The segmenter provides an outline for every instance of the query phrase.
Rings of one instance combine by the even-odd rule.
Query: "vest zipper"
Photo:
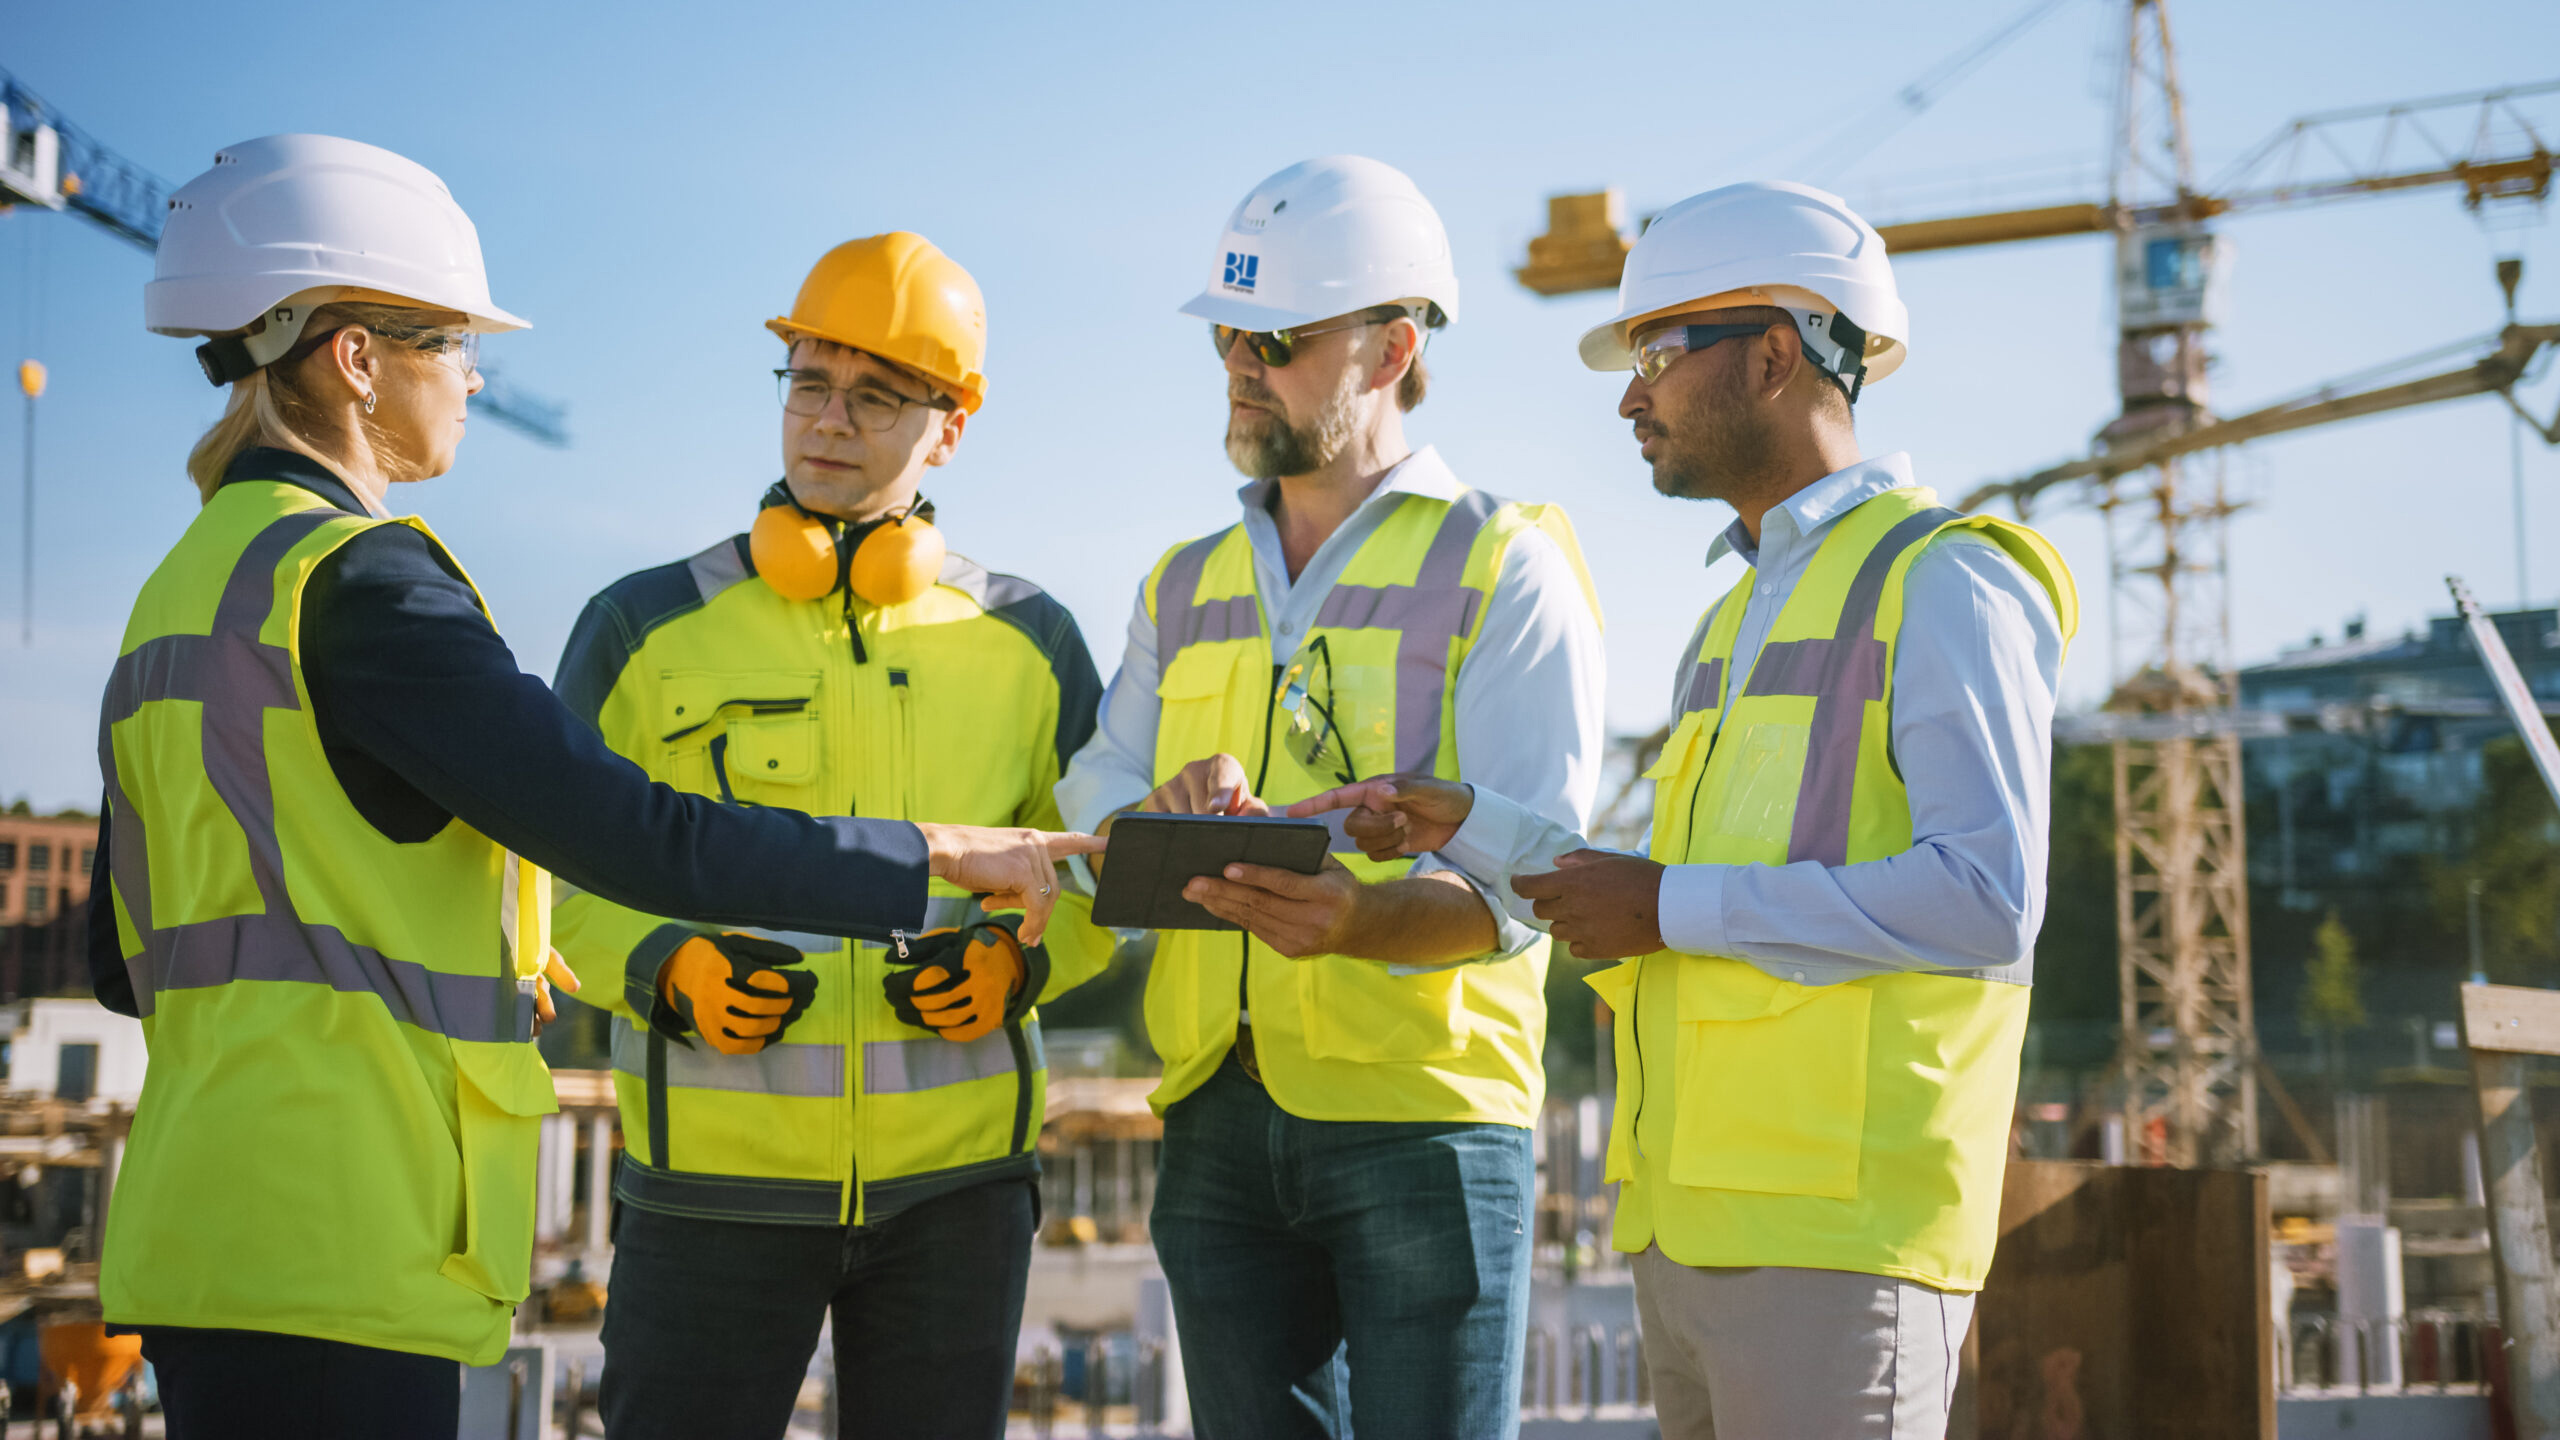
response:
[[[1270,686],[1266,694],[1260,753],[1254,787],[1257,797],[1266,788],[1271,752],[1271,738],[1279,683],[1287,667],[1278,661],[1271,665]],[[1240,957],[1238,990],[1239,1026],[1248,1023],[1249,1007],[1248,983],[1252,937],[1250,931],[1239,931]]]

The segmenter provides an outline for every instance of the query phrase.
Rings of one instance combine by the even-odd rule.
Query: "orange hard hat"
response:
[[[984,398],[985,308],[981,291],[968,272],[921,236],[908,232],[892,232],[842,243],[820,259],[802,284],[790,313],[766,323],[787,345],[803,338],[821,339],[861,350],[916,371],[955,393],[963,410],[975,412]]]

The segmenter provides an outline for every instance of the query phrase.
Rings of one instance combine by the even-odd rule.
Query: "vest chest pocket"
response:
[[[1156,760],[1159,784],[1193,761],[1230,749],[1227,719],[1237,657],[1233,648],[1194,646],[1179,654],[1160,676],[1156,691],[1160,703]],[[1252,759],[1245,744],[1235,744],[1230,751],[1249,766]]]
[[[1673,1184],[1777,1194],[1856,1199],[1867,1098],[1871,991],[1856,983],[1814,988],[1780,981],[1738,960],[1682,956],[1677,995],[1676,1110],[1669,1176]]]
[[[1783,859],[1790,843],[1810,738],[1810,725],[1789,723],[1753,723],[1718,742],[1713,785],[1698,797],[1710,817],[1702,833],[1709,838],[1774,848],[1775,858]],[[1725,855],[1709,853],[1691,857],[1703,860],[1726,860]]]

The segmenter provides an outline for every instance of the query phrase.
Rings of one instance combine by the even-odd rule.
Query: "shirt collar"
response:
[[[301,487],[340,509],[360,516],[371,513],[353,489],[322,463],[302,453],[277,447],[254,447],[240,453],[227,465],[221,484],[226,485],[246,481],[276,481]]]
[[[1415,494],[1431,499],[1455,501],[1465,490],[1433,446],[1425,446],[1394,465],[1360,508],[1364,509],[1390,495]],[[1235,492],[1247,515],[1268,515],[1270,502],[1277,485],[1276,479],[1266,478],[1250,481]]]
[[[1802,539],[1814,536],[1864,501],[1892,490],[1916,485],[1908,452],[1897,452],[1865,460],[1828,475],[1790,496],[1763,517],[1764,531],[1770,518],[1783,512],[1795,535]],[[1759,546],[1738,516],[1712,544],[1705,560],[1710,566],[1728,554],[1739,554],[1747,564],[1758,565]]]

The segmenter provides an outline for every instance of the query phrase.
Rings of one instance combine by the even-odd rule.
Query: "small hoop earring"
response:
[[[374,414],[378,400],[374,393],[368,391],[363,398],[362,409],[365,415],[370,416]]]

